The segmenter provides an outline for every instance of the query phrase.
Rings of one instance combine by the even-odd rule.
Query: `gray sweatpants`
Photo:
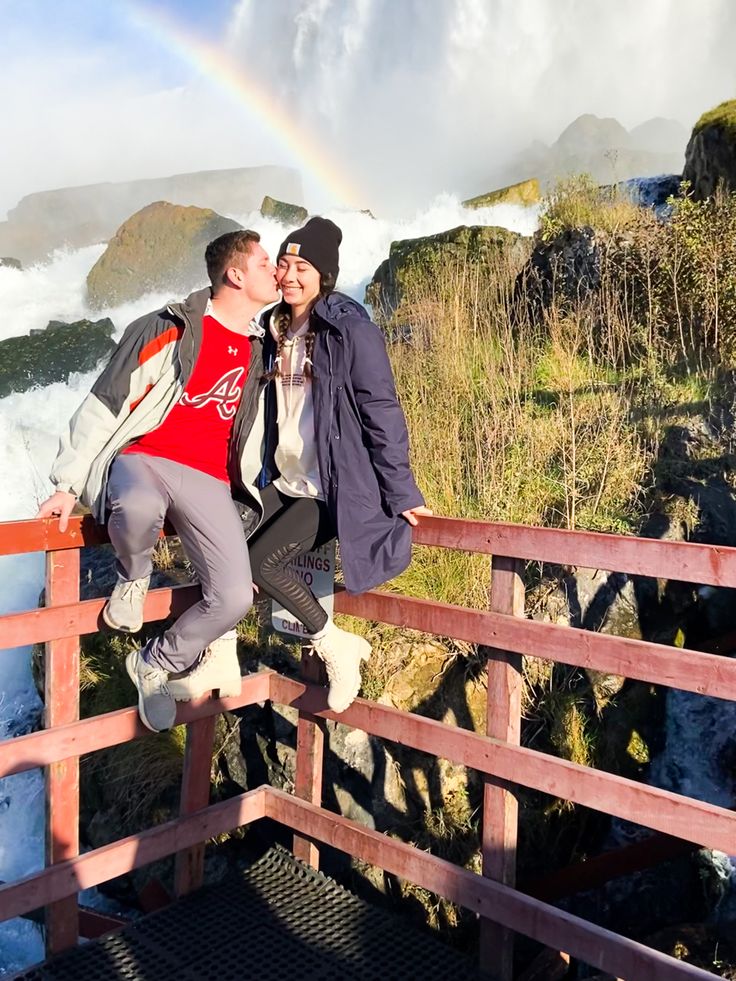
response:
[[[166,516],[174,526],[201,585],[202,598],[182,614],[170,628],[150,641],[141,651],[144,659],[171,672],[180,672],[192,665],[207,646],[236,624],[251,607],[253,599],[252,580],[247,546],[241,519],[226,483],[193,468],[162,458],[137,453],[118,455],[111,468],[107,491],[110,513],[108,532],[117,556],[119,573],[127,579],[139,579],[151,573],[151,556]]]

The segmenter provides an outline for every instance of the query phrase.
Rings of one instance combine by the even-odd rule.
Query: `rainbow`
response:
[[[250,77],[226,51],[187,32],[162,12],[130,2],[125,8],[130,20],[149,37],[153,36],[170,52],[206,76],[208,80],[237,101],[248,114],[262,122],[326,193],[328,199],[357,210],[361,205],[361,194],[324,152],[312,133],[301,127],[276,101],[261,80]]]

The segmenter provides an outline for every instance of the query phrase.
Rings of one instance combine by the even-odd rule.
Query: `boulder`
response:
[[[44,330],[32,330],[29,336],[13,337],[0,341],[0,397],[57,382],[66,382],[72,373],[90,371],[104,358],[109,355],[115,346],[112,336],[115,328],[113,323],[108,317],[97,321],[82,320],[69,324],[52,320]]]
[[[280,201],[267,195],[266,194],[261,205],[260,212],[263,217],[272,218],[286,225],[295,227],[303,225],[309,215],[307,209],[300,206]]]
[[[383,323],[391,320],[401,304],[409,287],[419,278],[436,275],[453,265],[488,264],[500,254],[525,255],[524,237],[507,229],[493,226],[461,226],[449,230],[420,238],[391,242],[389,257],[380,264],[366,289],[365,301],[372,305],[375,314]]]
[[[21,261],[17,259],[12,257],[0,257],[0,267],[4,267],[11,268],[18,270],[22,270],[22,266]]]
[[[461,203],[467,208],[475,209],[502,204],[511,204],[523,206],[528,206],[536,204],[541,200],[541,193],[539,181],[535,177],[466,200]]]
[[[536,319],[553,302],[574,303],[588,297],[599,289],[601,280],[602,249],[599,234],[591,227],[565,229],[549,241],[538,238],[529,261],[517,278],[515,295],[530,311]]]
[[[682,176],[678,174],[667,174],[643,178],[632,178],[618,183],[615,187],[615,192],[625,195],[636,205],[653,209],[656,216],[664,220],[668,218],[672,211],[669,199],[679,197],[681,186]]]
[[[703,114],[695,125],[687,147],[683,179],[690,182],[692,194],[696,200],[703,200],[713,195],[721,183],[727,191],[736,192],[736,100],[730,100]]]
[[[203,253],[209,242],[224,233],[241,229],[240,224],[209,209],[173,205],[166,202],[158,202],[147,206],[130,217],[120,228],[87,276],[88,301],[95,310],[134,300],[152,291],[166,291],[176,294],[189,292],[208,281]]]

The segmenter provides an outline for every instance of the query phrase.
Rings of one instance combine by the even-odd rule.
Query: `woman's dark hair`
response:
[[[336,277],[334,273],[330,272],[324,274],[320,273],[320,296],[323,297],[334,291],[336,283]]]

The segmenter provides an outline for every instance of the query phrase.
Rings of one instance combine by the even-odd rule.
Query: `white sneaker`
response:
[[[367,661],[371,653],[371,646],[365,639],[357,635],[343,630],[330,620],[322,636],[314,637],[310,641],[315,652],[325,664],[329,681],[328,705],[331,710],[338,713],[347,709],[358,694],[361,682],[360,666],[362,661]]]
[[[146,726],[153,731],[165,731],[173,726],[176,716],[176,705],[168,686],[168,673],[164,670],[148,663],[144,660],[139,649],[134,649],[126,658],[126,670],[131,680],[138,690],[139,698],[138,708],[141,719]]]
[[[107,603],[102,612],[103,619],[107,625],[113,629],[128,633],[135,633],[141,630],[143,623],[143,608],[150,581],[150,575],[139,579],[127,580],[118,574],[117,582]]]
[[[194,667],[180,675],[169,675],[169,689],[176,700],[187,701],[208,693],[215,689],[219,689],[219,697],[233,697],[240,694],[242,681],[237,653],[237,633],[232,629],[210,644]]]

